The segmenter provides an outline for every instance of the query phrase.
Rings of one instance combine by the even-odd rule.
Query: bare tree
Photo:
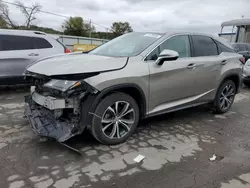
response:
[[[17,1],[16,3],[18,8],[19,8],[24,15],[26,19],[25,25],[28,29],[29,28],[33,20],[34,21],[36,19],[35,14],[36,14],[40,11],[42,7],[41,5],[37,3],[35,4],[30,7],[26,7],[22,2]]]
[[[9,9],[7,5],[2,3],[1,1],[0,3],[0,16],[7,24],[9,26],[13,28],[17,27],[16,26],[15,24],[10,17],[9,13]]]

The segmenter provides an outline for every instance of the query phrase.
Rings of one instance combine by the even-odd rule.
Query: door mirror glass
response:
[[[161,65],[166,61],[173,61],[177,59],[178,59],[179,55],[179,53],[175,51],[166,49],[164,49],[160,54],[157,60],[156,59],[156,63],[157,65]]]

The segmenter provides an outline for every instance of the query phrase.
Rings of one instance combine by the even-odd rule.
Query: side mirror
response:
[[[157,60],[156,59],[156,63],[157,65],[161,65],[166,61],[173,61],[177,59],[178,59],[179,55],[179,53],[175,51],[166,49],[162,51],[159,56]]]

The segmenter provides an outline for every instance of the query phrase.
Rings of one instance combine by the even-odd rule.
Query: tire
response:
[[[236,93],[236,88],[235,83],[231,80],[225,80],[220,86],[218,90],[215,98],[214,103],[215,112],[219,114],[221,114],[227,112],[231,107],[234,101],[234,100]],[[226,97],[227,99],[224,98]],[[223,102],[224,100],[224,104]]]
[[[137,104],[135,100],[130,96],[124,93],[117,92],[109,95],[102,99],[96,108],[93,117],[92,122],[91,133],[97,140],[103,144],[109,145],[113,145],[122,143],[126,141],[128,137],[132,135],[136,128],[138,124],[139,120],[139,109]]]

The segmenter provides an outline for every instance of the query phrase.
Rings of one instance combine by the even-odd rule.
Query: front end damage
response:
[[[25,96],[25,101],[28,105],[25,111],[25,115],[28,119],[33,131],[38,135],[43,137],[47,137],[55,139],[59,142],[63,142],[73,137],[82,133],[87,125],[83,119],[84,115],[83,114],[84,109],[82,105],[82,101],[86,99],[88,95],[95,95],[98,91],[93,88],[87,84],[83,82],[77,81],[59,80],[55,80],[45,77],[38,77],[37,76],[28,78],[32,80],[34,86],[31,87],[30,95]],[[59,83],[64,82],[63,87],[56,87],[55,82]],[[72,86],[77,85],[76,88]]]

